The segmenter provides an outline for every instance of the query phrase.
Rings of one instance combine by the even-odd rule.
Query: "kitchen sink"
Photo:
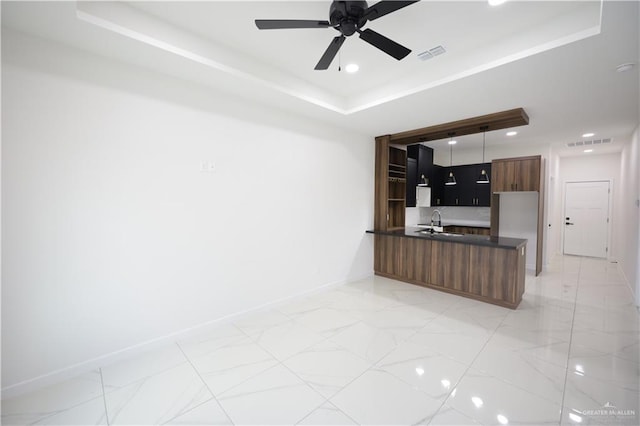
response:
[[[430,231],[432,228],[434,231],[435,232],[444,232],[444,228],[443,226],[429,225],[425,225],[419,224],[418,227],[422,228],[422,230]]]
[[[424,235],[436,235],[452,237],[457,237],[465,235],[463,234],[455,233],[443,232],[439,232],[435,231],[433,232],[430,230],[422,230],[418,231],[415,231]]]

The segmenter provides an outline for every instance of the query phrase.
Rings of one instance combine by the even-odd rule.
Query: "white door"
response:
[[[574,255],[607,258],[608,215],[609,209],[609,181],[596,181],[594,182],[571,182],[566,184],[565,197],[564,232],[564,253]]]

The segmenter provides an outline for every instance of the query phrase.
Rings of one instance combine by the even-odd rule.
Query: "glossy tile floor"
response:
[[[525,299],[515,311],[379,277],[351,283],[222,325],[205,334],[90,373],[34,393],[2,401],[2,424],[432,424],[639,424],[639,318],[629,290],[623,282],[616,265],[602,260],[560,257],[539,277],[527,276]]]

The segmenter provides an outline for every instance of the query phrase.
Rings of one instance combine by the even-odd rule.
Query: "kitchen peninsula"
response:
[[[476,235],[441,233],[432,234],[420,228],[409,227],[384,231],[366,231],[374,234],[374,272],[379,275],[515,309],[521,301],[524,290],[526,250],[526,240],[522,239]]]
[[[379,275],[514,309],[520,304],[524,290],[527,239],[502,237],[498,235],[498,214],[494,214],[494,207],[499,206],[500,195],[494,192],[491,195],[492,214],[490,235],[475,235],[464,233],[440,232],[428,232],[424,228],[405,226],[405,217],[407,185],[407,152],[405,147],[410,144],[436,140],[455,135],[469,134],[518,126],[528,124],[528,117],[522,108],[391,135],[376,137],[374,230],[366,231],[374,235],[374,272]],[[541,176],[539,170],[534,180]]]

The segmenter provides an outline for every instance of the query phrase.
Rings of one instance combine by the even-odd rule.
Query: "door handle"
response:
[[[574,223],[569,222],[565,222],[565,225],[574,225]]]

